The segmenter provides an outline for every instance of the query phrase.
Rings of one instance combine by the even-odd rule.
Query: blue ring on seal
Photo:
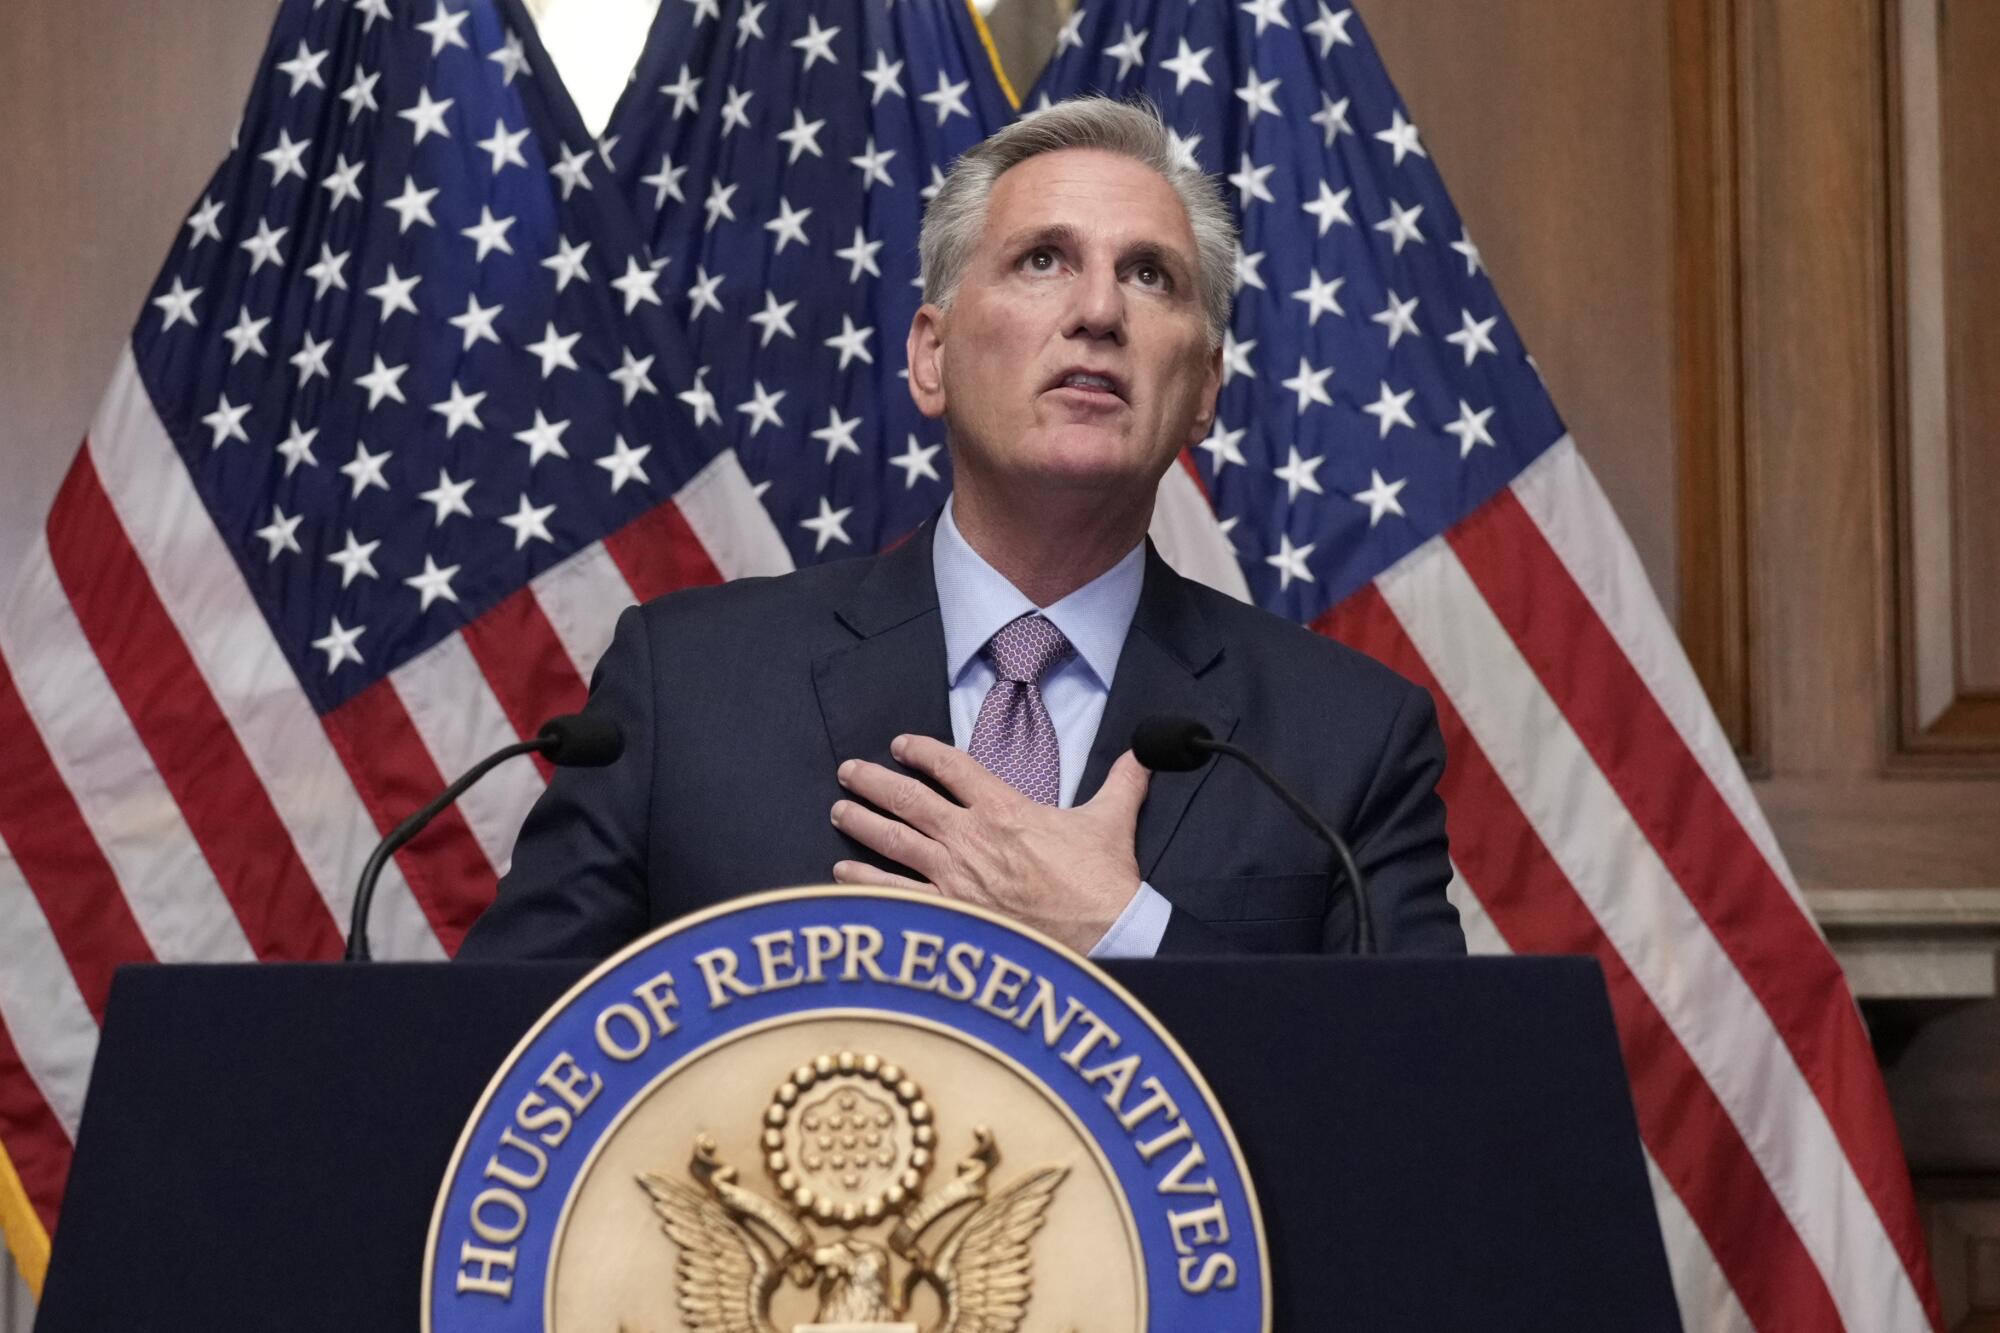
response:
[[[557,1227],[579,1175],[630,1102],[650,1091],[660,1071],[747,1027],[828,1010],[867,1011],[918,1018],[965,1034],[1009,1057],[1074,1114],[1112,1168],[1138,1226],[1150,1333],[1229,1333],[1270,1329],[1269,1259],[1255,1193],[1236,1142],[1206,1083],[1157,1020],[1105,974],[1067,949],[1002,917],[932,896],[842,888],[780,891],[746,898],[669,924],[624,949],[577,984],[525,1036],[493,1079],[460,1139],[435,1207],[425,1258],[423,1328],[428,1332],[539,1330]],[[933,972],[942,980],[944,953],[961,941],[983,950],[977,972],[983,980],[996,953],[1051,984],[1063,1010],[1072,998],[1118,1034],[1119,1045],[1100,1044],[1073,1068],[1061,1057],[1084,1029],[1072,1024],[1055,1045],[1045,1043],[1040,1020],[1021,1025],[973,1002],[866,976],[790,985],[711,1007],[696,956],[725,947],[742,963],[756,960],[753,937],[809,927],[872,928],[882,936],[884,971],[894,971],[906,930],[944,937]],[[559,1146],[548,1149],[548,1171],[532,1190],[508,1191],[521,1206],[488,1197],[475,1230],[473,1208],[492,1184],[481,1172],[541,1074],[565,1052],[603,1084]],[[1172,1123],[1150,1118],[1131,1131],[1081,1070],[1137,1054],[1139,1077],[1157,1077],[1192,1132],[1146,1162],[1137,1145],[1158,1137]],[[633,1004],[634,991],[665,971],[675,979],[674,1032],[653,1038],[635,1058],[617,1059],[600,1047],[596,1019],[612,1004]],[[1179,1247],[1167,1214],[1220,1203],[1229,1234],[1219,1241],[1208,1228],[1193,1229],[1193,1259]],[[1201,1144],[1205,1158],[1190,1178],[1213,1181],[1215,1194],[1161,1194],[1158,1187],[1186,1152],[1185,1144]],[[1199,1266],[1219,1253],[1230,1256],[1233,1283],[1192,1294],[1182,1288],[1184,1262]],[[460,1271],[507,1276],[511,1288],[505,1300],[480,1289],[458,1290]],[[459,1266],[466,1253],[510,1254],[509,1263]]]

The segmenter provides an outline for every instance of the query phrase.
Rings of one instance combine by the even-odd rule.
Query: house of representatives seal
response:
[[[424,1269],[426,1331],[547,1329],[562,1333],[1224,1333],[1269,1329],[1269,1269],[1254,1192],[1223,1114],[1177,1044],[1134,1000],[1084,958],[1006,919],[931,896],[841,888],[760,894],[668,925],[599,966],[538,1021],[495,1076],[461,1138],[435,1207]]]

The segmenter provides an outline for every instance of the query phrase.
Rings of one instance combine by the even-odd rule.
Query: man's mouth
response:
[[[1095,395],[1102,395],[1122,400],[1124,396],[1123,387],[1115,377],[1105,373],[1082,370],[1071,370],[1064,373],[1050,385],[1050,389],[1072,390]]]

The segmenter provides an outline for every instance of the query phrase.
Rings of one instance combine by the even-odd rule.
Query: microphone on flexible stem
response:
[[[624,750],[624,735],[616,720],[586,712],[555,718],[544,724],[535,738],[508,745],[480,761],[421,808],[399,823],[376,847],[364,867],[356,890],[345,956],[346,961],[369,961],[371,956],[367,940],[368,917],[378,878],[394,853],[418,835],[439,814],[491,770],[512,757],[539,752],[553,764],[564,767],[602,767],[618,759]]]
[[[1254,757],[1239,746],[1216,739],[1201,721],[1185,716],[1161,714],[1143,719],[1133,731],[1131,748],[1139,762],[1151,771],[1164,772],[1190,771],[1201,766],[1211,754],[1223,754],[1242,762],[1313,832],[1333,850],[1351,888],[1356,910],[1356,925],[1352,953],[1374,954],[1374,938],[1364,879],[1345,840],[1297,794]]]

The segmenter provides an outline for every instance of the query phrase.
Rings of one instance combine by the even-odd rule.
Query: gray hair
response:
[[[1169,183],[1185,209],[1196,244],[1197,282],[1211,346],[1220,345],[1229,322],[1237,241],[1236,227],[1216,181],[1178,151],[1169,131],[1151,102],[1121,103],[1100,95],[1070,98],[1018,120],[966,152],[952,167],[924,216],[919,241],[925,301],[948,310],[985,225],[990,194],[1003,172],[1036,155],[1067,149],[1095,149],[1129,157],[1153,169]]]

